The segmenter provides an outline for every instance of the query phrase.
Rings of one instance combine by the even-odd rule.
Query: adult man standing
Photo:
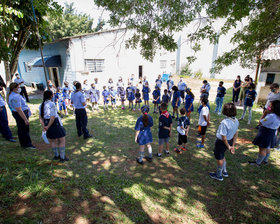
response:
[[[18,73],[15,74],[16,77],[14,81],[16,83],[20,85],[21,90],[20,94],[25,97],[26,101],[29,102],[30,102],[28,96],[24,83],[24,80],[20,77]]]
[[[204,98],[208,99],[210,90],[211,88],[210,84],[206,81],[208,80],[204,80],[203,83],[203,87],[202,85],[201,89],[200,93],[201,91],[201,95],[200,97],[201,99]]]

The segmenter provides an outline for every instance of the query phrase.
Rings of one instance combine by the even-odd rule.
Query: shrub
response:
[[[198,71],[194,73],[194,77],[199,79],[202,78],[203,74],[201,71],[202,70],[198,70]]]

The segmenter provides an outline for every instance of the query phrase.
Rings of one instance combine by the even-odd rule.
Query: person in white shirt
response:
[[[238,131],[239,123],[238,119],[235,117],[237,113],[234,103],[228,103],[223,106],[222,114],[226,116],[226,118],[222,120],[218,128],[216,135],[217,138],[215,144],[214,152],[215,158],[217,161],[217,171],[215,172],[209,173],[210,177],[217,180],[222,181],[223,181],[223,177],[228,177],[226,166],[225,153],[228,149],[233,155],[235,152],[235,146],[238,135]]]
[[[208,99],[204,98],[201,99],[202,108],[199,115],[199,119],[198,123],[199,127],[198,126],[199,134],[200,136],[201,134],[201,142],[196,146],[199,148],[204,148],[205,136],[207,128],[207,126],[210,126],[210,117],[209,108],[207,107]]]
[[[16,77],[14,81],[15,83],[19,84],[20,88],[21,88],[21,92],[20,95],[24,96],[26,100],[26,102],[30,103],[28,102],[30,102],[29,99],[26,89],[25,84],[24,86],[24,81],[17,72],[15,75]]]

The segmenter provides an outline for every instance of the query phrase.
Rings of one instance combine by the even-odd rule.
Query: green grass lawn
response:
[[[51,150],[41,139],[41,129],[38,119],[38,111],[32,115],[30,124],[31,130],[31,137],[38,150],[26,150],[19,147],[17,143],[9,143],[1,139],[0,144],[0,223],[146,223],[279,223],[280,217],[280,198],[279,189],[280,177],[279,173],[280,155],[278,151],[272,151],[269,165],[259,168],[249,166],[246,161],[256,159],[258,148],[250,144],[257,132],[255,127],[261,114],[253,111],[253,121],[251,125],[247,125],[247,117],[240,123],[238,147],[235,155],[226,154],[229,178],[225,178],[222,183],[209,178],[208,173],[216,169],[216,162],[213,155],[213,150],[216,129],[223,117],[214,114],[215,105],[211,103],[211,127],[207,130],[206,149],[196,149],[196,127],[198,116],[197,112],[192,113],[191,128],[188,140],[188,150],[182,154],[172,152],[177,143],[177,135],[175,126],[171,140],[171,154],[160,159],[154,158],[152,163],[145,162],[144,166],[137,165],[135,159],[138,154],[138,145],[134,143],[134,125],[140,112],[123,111],[119,109],[89,114],[89,121],[88,128],[95,138],[86,140],[77,137],[74,115],[63,119],[67,134],[66,153],[71,161],[61,164],[50,160],[53,156]],[[153,151],[157,152],[158,115],[150,114],[154,117],[153,138]],[[224,102],[229,102],[231,97],[230,90]],[[16,127],[12,126],[12,131],[16,136]],[[31,103],[39,105],[38,99]],[[242,111],[238,111],[239,118]]]

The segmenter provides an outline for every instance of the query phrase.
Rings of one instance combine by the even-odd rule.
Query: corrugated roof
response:
[[[271,45],[270,47],[263,52],[262,57],[263,60],[280,60],[280,45]]]

